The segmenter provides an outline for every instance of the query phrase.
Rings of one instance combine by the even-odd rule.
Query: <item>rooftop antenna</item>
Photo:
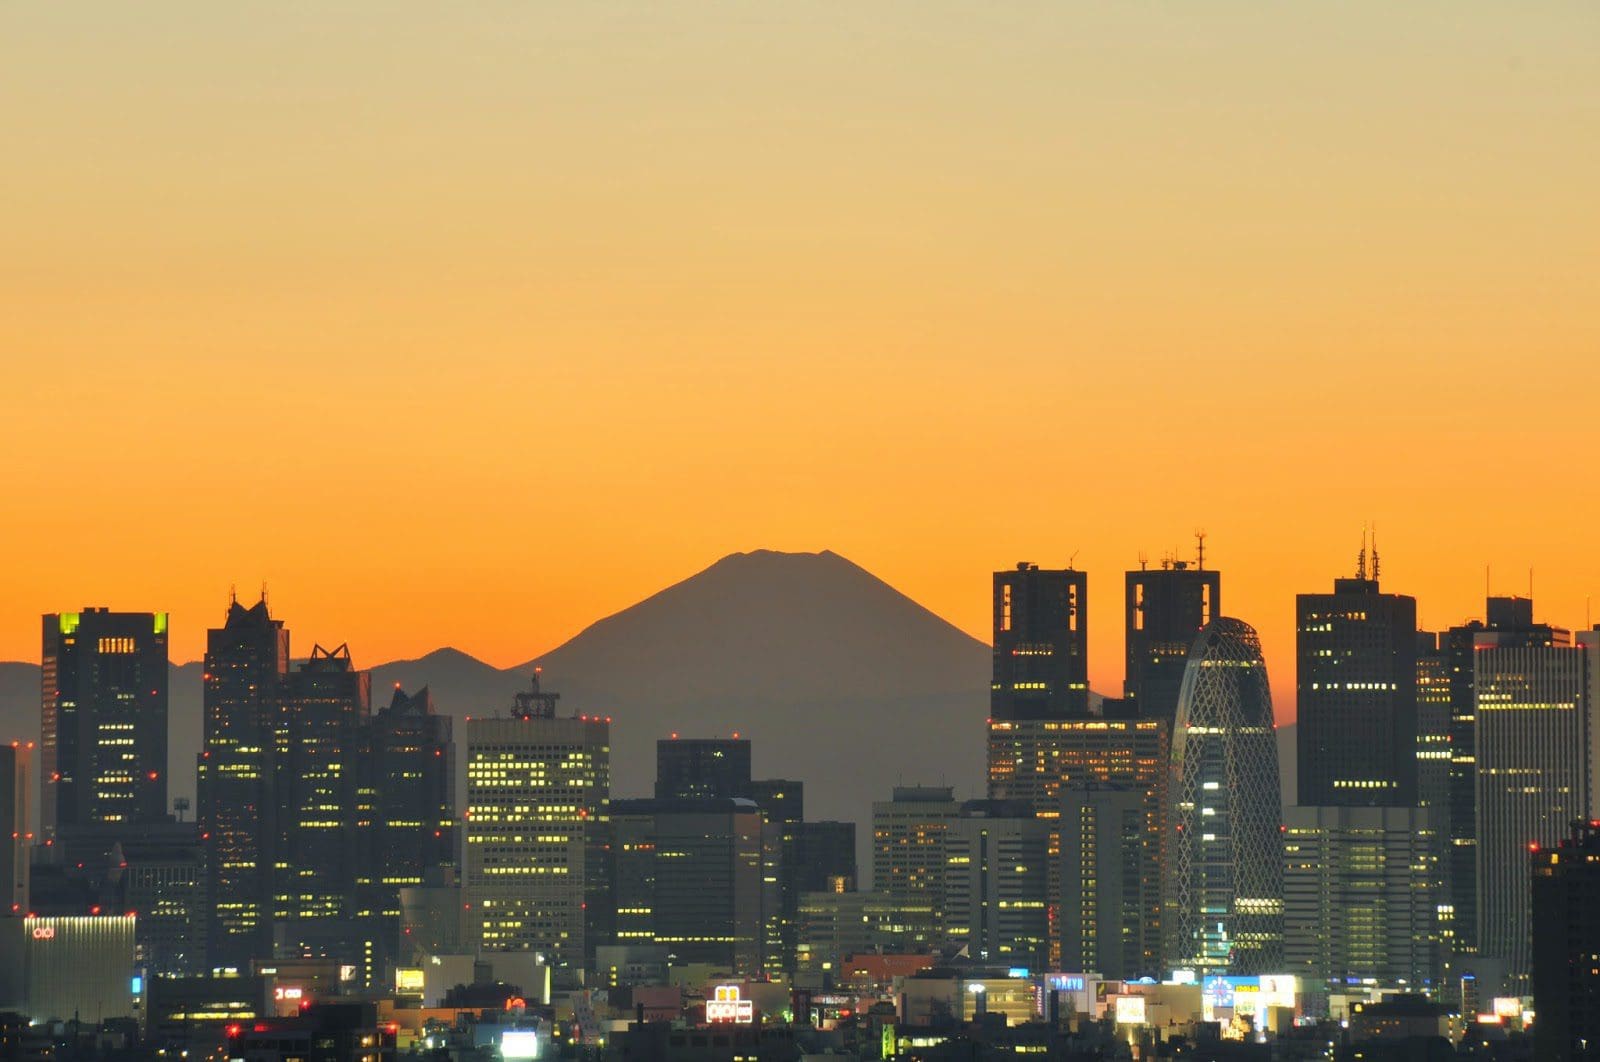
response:
[[[1366,523],[1363,523],[1361,546],[1358,556],[1357,580],[1366,581],[1367,565],[1367,543],[1368,529]]]
[[[261,596],[260,598],[262,603],[266,603],[268,599],[268,590],[266,581],[263,581],[261,585]]]
[[[1139,561],[1141,571],[1147,570],[1148,560],[1148,554],[1144,551],[1140,551],[1138,555],[1138,563]]]
[[[236,584],[230,584],[230,605],[237,603],[237,592]]]
[[[1197,543],[1197,569],[1203,571],[1204,569],[1204,548],[1206,533],[1203,529],[1198,529],[1194,532]]]
[[[1070,555],[1067,567],[1068,570],[1075,570],[1074,568],[1075,558],[1081,550],[1076,550]]]
[[[1379,555],[1376,538],[1375,522],[1372,527],[1371,536],[1372,564],[1372,579],[1375,584],[1379,579]]]

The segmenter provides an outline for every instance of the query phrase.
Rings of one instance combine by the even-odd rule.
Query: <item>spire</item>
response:
[[[1364,522],[1362,532],[1361,545],[1358,556],[1357,579],[1363,581],[1367,579],[1367,548],[1368,528]]]
[[[1379,580],[1380,568],[1379,553],[1376,541],[1376,532],[1374,523],[1371,530],[1372,581],[1376,584]]]
[[[1198,529],[1194,532],[1197,543],[1197,570],[1204,571],[1204,557],[1206,533],[1203,529]]]

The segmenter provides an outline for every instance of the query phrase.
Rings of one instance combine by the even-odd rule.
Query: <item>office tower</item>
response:
[[[1020,720],[991,720],[988,729],[988,798],[1026,801],[1039,816],[1057,816],[1061,794],[1066,786],[1089,782],[1114,782],[1151,790],[1157,798],[1167,773],[1167,726],[1160,719]],[[1159,814],[1159,804],[1154,805],[1153,814]]]
[[[103,904],[105,911],[136,912],[135,938],[139,962],[153,976],[191,976],[207,972],[207,934],[210,922],[205,851],[195,823],[163,822],[119,829],[105,863],[109,894]]]
[[[1356,578],[1335,579],[1333,593],[1297,595],[1297,699],[1298,803],[1302,806],[1415,806],[1417,802],[1417,724],[1416,603],[1413,597],[1380,592],[1375,558],[1371,579],[1367,577],[1365,545]]]
[[[101,607],[43,616],[41,747],[43,835],[48,840],[73,827],[110,822],[154,822],[166,818],[168,680],[167,613],[114,613]]]
[[[938,942],[930,932],[937,916],[932,900],[923,900],[919,906],[907,907],[904,901],[895,902],[875,891],[805,892],[800,905],[797,983],[815,988],[836,977],[845,957],[867,953],[926,952]]]
[[[1282,955],[1283,878],[1282,815],[1274,719],[1265,664],[1256,632],[1242,621],[1222,616],[1207,626],[1196,639],[1186,666],[1171,745],[1172,788],[1168,795],[1170,828],[1164,894],[1167,965],[1204,973],[1259,974],[1277,969]]]
[[[1600,823],[1573,821],[1569,834],[1554,847],[1544,846],[1532,851],[1532,991],[1537,1018],[1534,1024],[1535,1057],[1548,1062],[1575,1062],[1594,1058],[1600,1045],[1600,951]]]
[[[248,970],[250,958],[272,955],[273,879],[277,834],[276,795],[276,743],[281,689],[289,668],[289,634],[281,621],[272,619],[264,597],[249,609],[232,600],[222,627],[208,630],[203,679],[203,746],[197,770],[197,816],[206,851],[210,918],[207,935],[210,949],[209,967]]]
[[[608,875],[613,893],[614,913],[613,940],[622,945],[655,942],[654,906],[656,841],[655,836],[655,811],[658,803],[653,799],[620,799],[611,801],[607,859]]]
[[[1096,971],[1111,980],[1131,980],[1145,975],[1160,976],[1161,917],[1160,836],[1151,818],[1149,789],[1121,783],[1086,782],[1069,785],[1062,790],[1060,816],[1054,826],[1053,851],[1058,867],[1053,877],[1059,905],[1055,918],[1049,969]]]
[[[961,808],[950,787],[896,786],[889,801],[873,802],[873,890],[907,911],[929,903],[938,915],[945,892],[945,837]]]
[[[583,968],[592,945],[586,902],[603,905],[610,798],[610,721],[605,717],[585,715],[558,717],[555,713],[556,694],[541,691],[537,671],[529,691],[519,694],[509,717],[470,717],[467,722],[467,793],[464,890],[470,913],[469,937],[484,951],[530,950],[546,954],[552,966],[573,976]]]
[[[1198,632],[1220,613],[1220,571],[1203,569],[1203,559],[1194,567],[1183,561],[1165,561],[1159,569],[1132,571],[1125,573],[1125,644],[1126,660],[1124,696],[1145,717],[1163,720],[1170,730],[1176,710],[1177,699],[1188,654]]]
[[[832,821],[817,821],[802,823],[797,859],[796,882],[800,892],[853,891],[857,888],[856,826],[854,822]]]
[[[360,886],[366,892],[360,909],[382,919],[384,941],[397,940],[401,916],[400,889],[423,887],[427,882],[441,880],[439,872],[455,866],[457,833],[454,814],[452,718],[437,713],[427,687],[410,696],[397,685],[388,706],[374,713],[368,728],[361,770],[362,786],[370,791],[371,816]]]
[[[347,644],[331,650],[315,645],[309,658],[287,674],[281,687],[279,720],[274,734],[277,831],[274,892],[275,947],[286,954],[336,958],[362,966],[365,978],[374,977],[376,958],[367,947],[374,929],[353,930],[351,921],[364,913],[358,906],[358,887],[371,869],[364,858],[362,822],[372,822],[372,793],[359,784],[370,711],[370,673],[354,669]]]
[[[1509,987],[1525,991],[1530,969],[1531,919],[1526,854],[1529,844],[1555,845],[1571,820],[1595,816],[1600,728],[1595,717],[1600,705],[1600,631],[1581,631],[1576,645],[1567,631],[1552,628],[1547,643],[1530,646],[1524,632],[1480,631],[1475,640],[1477,806],[1478,940],[1480,954],[1503,960]]]
[[[1050,822],[1036,817],[1026,803],[998,801],[966,801],[943,832],[944,864],[943,898],[938,907],[943,912],[945,941],[965,946],[970,957],[978,962],[1033,969],[1048,968]]]
[[[657,770],[655,794],[658,799],[751,798],[751,745],[748,739],[680,739],[675,737],[657,742]]]
[[[770,974],[781,963],[781,941],[773,931],[782,900],[778,881],[764,871],[780,844],[780,830],[766,821],[763,811],[746,798],[617,800],[612,811],[611,828],[618,944],[656,943],[667,947],[671,964],[707,963],[736,976]]]
[[[1442,838],[1448,839],[1449,786],[1450,782],[1450,684],[1449,661],[1440,644],[1439,634],[1432,632],[1418,632],[1416,673],[1417,729],[1416,745],[1418,805],[1430,809],[1434,823]]]
[[[1285,808],[1284,931],[1285,969],[1311,982],[1372,978],[1387,986],[1402,982],[1418,987],[1433,980],[1436,968],[1439,847],[1429,808],[1320,806]]]
[[[780,942],[781,972],[793,972],[796,941],[796,923],[800,893],[800,846],[804,815],[803,783],[797,780],[781,779],[752,780],[750,791],[751,799],[761,810],[768,825],[773,827],[776,849],[768,855],[768,876],[775,877],[781,899],[780,906],[766,932]]]
[[[35,742],[12,741],[9,745],[0,745],[0,831],[10,826],[11,842],[0,849],[0,884],[6,891],[0,895],[0,916],[25,914],[29,911],[31,854],[33,839],[30,822],[31,771]]]
[[[996,572],[993,577],[993,670],[990,717],[1005,720],[1081,718],[1090,714],[1087,672],[1087,574],[1074,570],[1042,570],[1036,565],[1023,562],[1013,571]]]
[[[1455,954],[1472,954],[1478,951],[1477,796],[1475,668],[1477,636],[1486,632],[1494,633],[1500,647],[1549,645],[1556,631],[1551,626],[1533,623],[1532,600],[1518,597],[1489,597],[1486,604],[1486,619],[1450,628],[1439,640],[1448,673],[1450,701],[1449,853],[1445,876],[1449,886],[1449,903]]]

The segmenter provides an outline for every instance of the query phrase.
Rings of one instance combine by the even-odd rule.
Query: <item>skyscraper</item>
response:
[[[249,609],[232,600],[222,627],[208,630],[203,679],[203,746],[197,769],[197,814],[206,854],[211,968],[248,969],[249,959],[272,954],[273,885],[277,843],[276,742],[282,687],[289,668],[289,634],[282,622],[271,618],[265,597]]]
[[[1221,612],[1220,572],[1182,561],[1167,561],[1158,569],[1142,569],[1125,573],[1125,668],[1124,695],[1140,715],[1163,720],[1170,730],[1189,651],[1199,631]]]
[[[1112,980],[1161,975],[1161,922],[1160,837],[1152,817],[1149,788],[1114,782],[1082,782],[1062,789],[1060,818],[1054,825],[1053,847],[1059,867],[1054,877],[1060,905],[1053,921],[1051,969],[1093,970]]]
[[[791,779],[763,779],[750,782],[750,794],[753,801],[761,810],[778,847],[777,852],[768,854],[769,872],[777,878],[781,902],[779,910],[773,913],[774,923],[766,928],[767,936],[780,942],[779,956],[783,971],[792,972],[797,941],[797,920],[800,895],[800,848],[804,819],[804,782]]]
[[[1365,546],[1356,578],[1335,579],[1333,593],[1297,595],[1298,803],[1303,806],[1415,806],[1417,802],[1417,726],[1416,601],[1410,596],[1380,593],[1375,560],[1372,579],[1367,578]]]
[[[43,616],[41,693],[42,831],[48,840],[73,827],[109,823],[160,822],[167,814],[168,621],[166,613],[123,613],[93,608]]]
[[[1529,844],[1555,845],[1571,820],[1595,817],[1600,761],[1600,631],[1581,631],[1575,644],[1567,631],[1552,629],[1547,644],[1529,645],[1523,632],[1480,632],[1475,643],[1477,802],[1478,941],[1480,953],[1504,961],[1511,995],[1526,990],[1531,966],[1531,917],[1526,854]]]
[[[0,896],[0,916],[26,914],[29,910],[31,855],[33,844],[29,813],[34,742],[13,741],[8,745],[0,745],[0,832],[9,827],[10,843],[0,847],[0,888],[6,890]]]
[[[657,770],[655,791],[656,799],[751,798],[751,745],[748,739],[674,738],[657,741]]]
[[[1051,868],[1049,859],[1051,822],[1036,817],[1025,803],[986,800],[965,802],[943,834],[944,864],[943,895],[937,906],[944,916],[946,941],[963,944],[973,960],[1012,967],[1047,969]]]
[[[600,716],[555,714],[556,694],[541,691],[536,671],[530,691],[518,695],[509,717],[470,717],[467,722],[467,792],[464,894],[470,906],[470,943],[487,951],[537,951],[546,953],[552,966],[574,973],[583,969],[593,944],[588,903],[603,908],[610,821],[610,720]]]
[[[1478,951],[1479,913],[1477,859],[1477,742],[1475,684],[1476,640],[1480,633],[1493,632],[1497,646],[1508,648],[1515,645],[1538,646],[1551,644],[1556,630],[1546,624],[1534,624],[1531,599],[1515,597],[1489,597],[1486,604],[1486,622],[1477,620],[1448,629],[1439,640],[1448,676],[1450,703],[1449,850],[1446,871],[1454,953],[1463,956]]]
[[[930,906],[938,918],[944,894],[946,868],[944,838],[960,811],[952,788],[925,786],[896,786],[890,800],[873,803],[873,891],[882,894],[897,910],[916,911]]]
[[[1207,626],[1196,639],[1186,665],[1171,746],[1172,768],[1168,821],[1170,828],[1164,894],[1167,965],[1201,973],[1253,974],[1274,971],[1282,960],[1283,884],[1282,814],[1274,719],[1265,664],[1256,632],[1242,621],[1222,616]]]
[[[1323,806],[1286,808],[1284,903],[1286,969],[1312,982],[1350,978],[1377,978],[1380,983],[1420,986],[1434,978],[1439,938],[1436,911],[1440,881],[1437,868],[1440,852],[1429,808]]]
[[[1082,718],[1090,712],[1087,667],[1087,574],[1073,569],[1045,570],[1025,561],[1012,570],[993,574],[993,671],[990,717],[1003,720]]]
[[[1539,846],[1532,854],[1532,991],[1537,1019],[1534,1025],[1536,1057],[1547,1062],[1579,1062],[1594,1058],[1600,1042],[1600,967],[1594,959],[1600,952],[1600,822],[1575,821],[1557,847]]]
[[[279,722],[275,732],[278,833],[275,928],[280,944],[296,952],[321,953],[332,924],[352,918],[357,881],[366,870],[358,821],[372,821],[371,793],[358,786],[365,727],[370,717],[370,673],[355,669],[347,645],[328,650],[317,644],[308,659],[288,674],[282,687]]]

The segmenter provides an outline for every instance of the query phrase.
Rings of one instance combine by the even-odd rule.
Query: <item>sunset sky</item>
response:
[[[1227,611],[1261,627],[1283,717],[1292,714],[1293,597],[1351,571],[1364,520],[1377,524],[1386,588],[1416,594],[1423,624],[1441,627],[1480,613],[1487,565],[1495,592],[1534,592],[1541,619],[1579,627],[1600,579],[1600,4],[1574,3],[611,3],[174,3],[5,3],[0,17],[0,659],[38,659],[38,614],[88,604],[171,610],[174,657],[197,657],[234,584],[250,597],[264,580],[299,647],[346,640],[366,665],[451,644],[505,666],[735,550],[833,548],[985,640],[989,571],[1023,559],[1090,570],[1092,684],[1115,693],[1121,680],[1121,571],[1208,535]]]

